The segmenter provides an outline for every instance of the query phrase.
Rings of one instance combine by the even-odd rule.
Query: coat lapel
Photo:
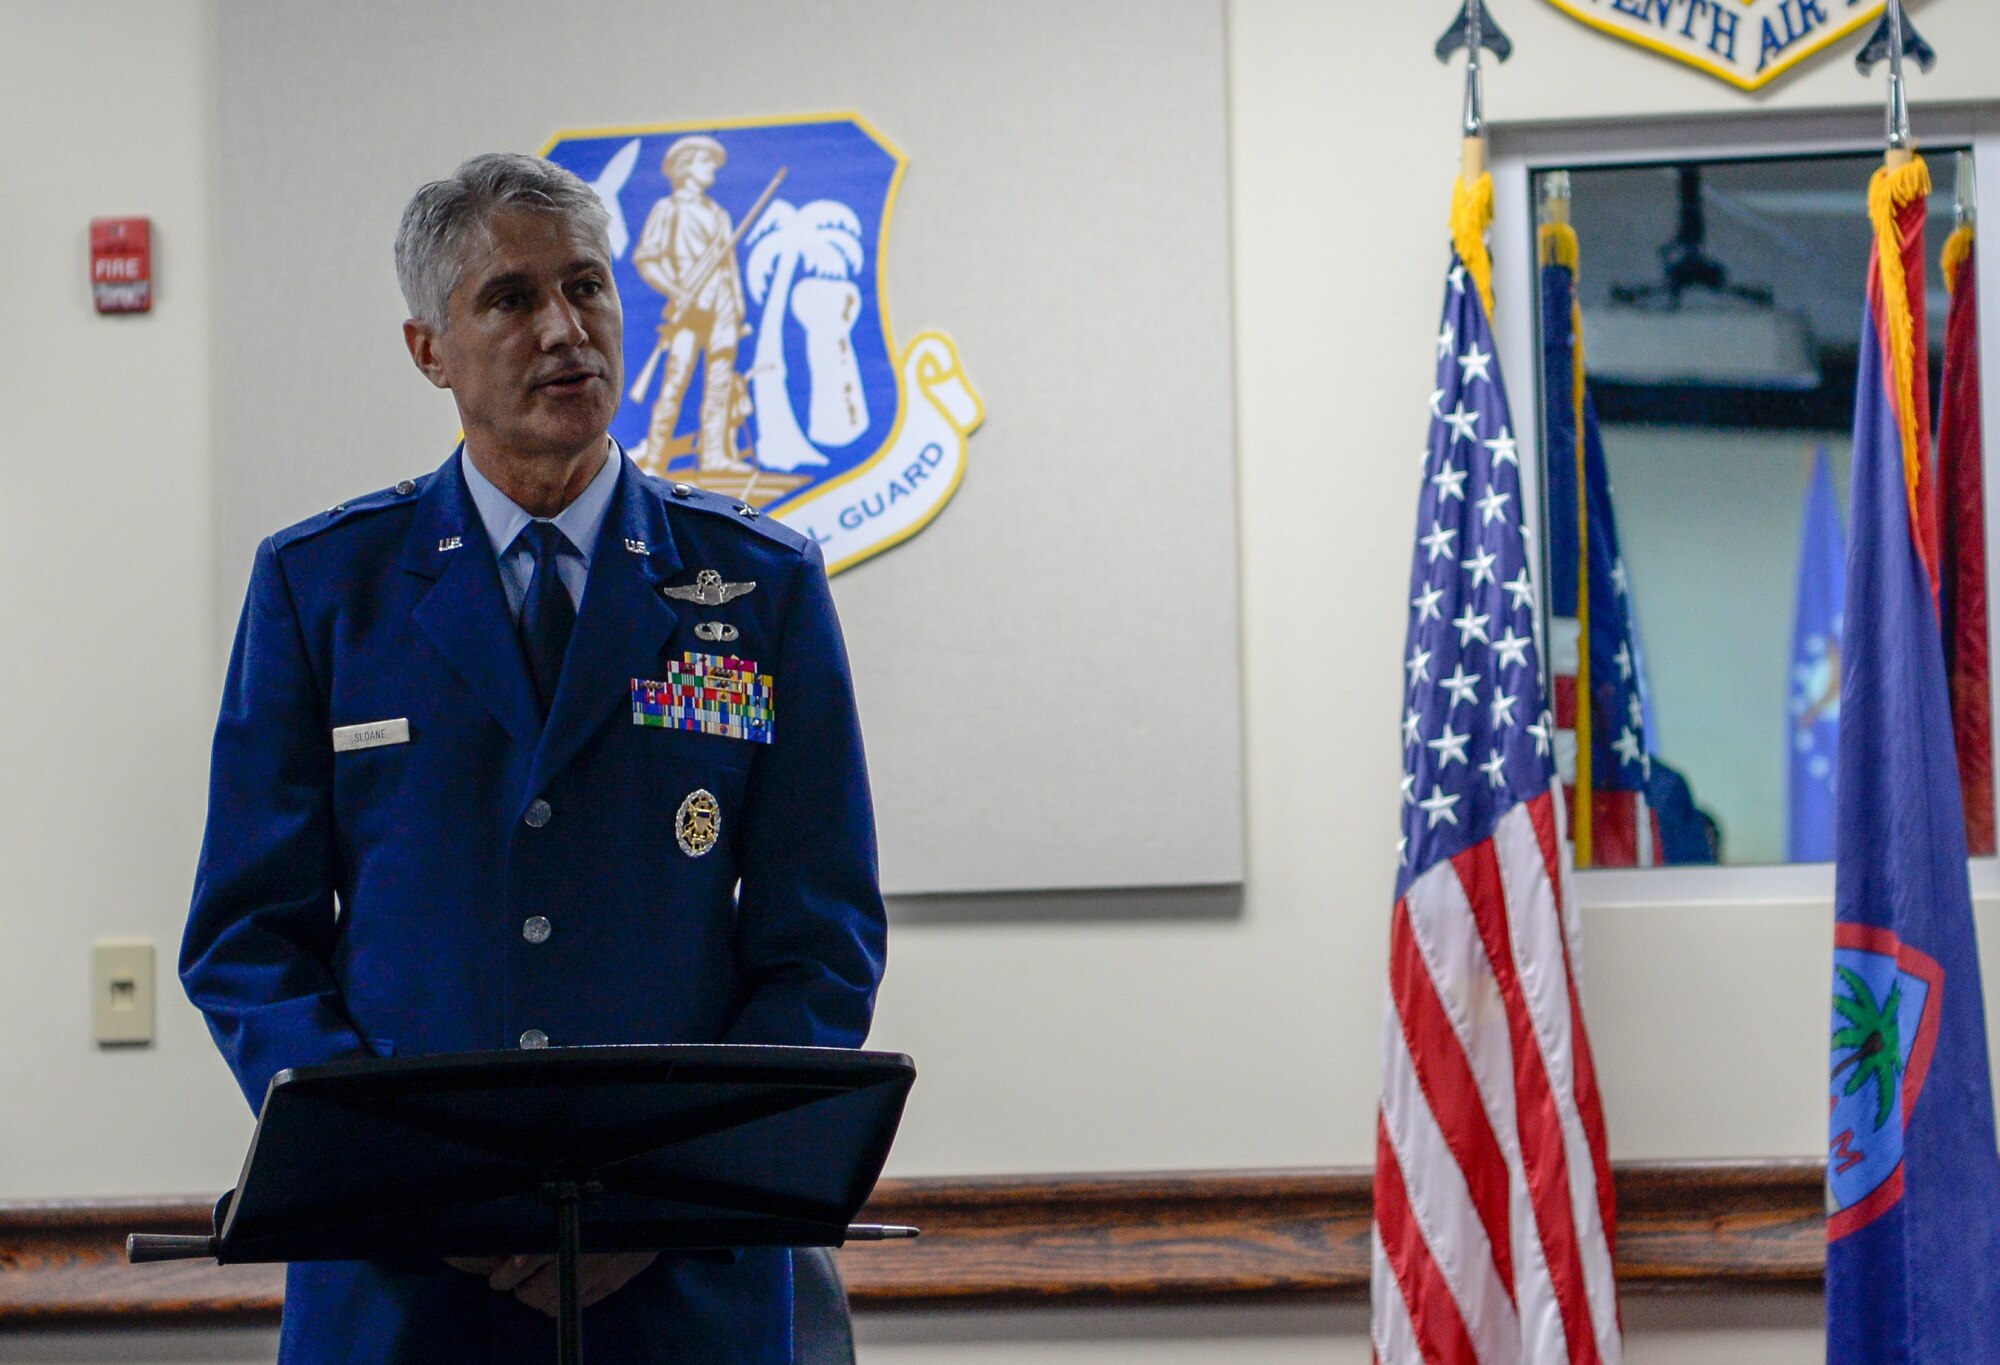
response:
[[[542,734],[538,708],[485,529],[466,487],[455,452],[425,487],[403,554],[403,570],[434,581],[412,613],[421,629],[517,744],[533,747]]]
[[[539,791],[569,762],[615,707],[629,704],[630,680],[654,675],[660,654],[678,618],[661,596],[658,588],[681,567],[669,529],[664,506],[630,461],[622,456],[621,473],[594,552],[582,602],[547,725],[534,761],[530,787]]]

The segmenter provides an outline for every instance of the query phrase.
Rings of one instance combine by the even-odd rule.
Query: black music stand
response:
[[[575,1261],[582,1252],[839,1245],[847,1241],[916,1236],[916,1228],[849,1224],[872,1191],[890,1149],[916,1070],[907,1056],[837,1049],[679,1044],[566,1048],[347,1061],[280,1072],[270,1085],[237,1187],[217,1204],[212,1237],[133,1234],[126,1247],[133,1262],[203,1257],[234,1263],[372,1259],[392,1253],[459,1257],[553,1253],[559,1260],[559,1362],[581,1362]]]

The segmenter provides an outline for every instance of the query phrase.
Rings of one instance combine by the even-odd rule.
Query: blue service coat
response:
[[[866,1035],[886,945],[870,801],[847,661],[817,546],[726,498],[649,478],[624,459],[546,726],[542,722],[488,539],[454,457],[433,474],[337,508],[270,537],[259,548],[229,668],[214,745],[208,822],[181,959],[182,979],[253,1108],[278,1070],[362,1055],[413,1055],[548,1044],[715,1042],[859,1046]],[[547,1362],[554,1354],[554,1323],[461,1271],[419,1262],[296,1264],[288,1274],[282,1361]],[[732,1258],[666,1257],[582,1318],[590,1357],[603,1361],[790,1361],[790,1254],[763,1249]],[[694,654],[733,654],[773,677],[773,743],[635,724],[631,689]],[[713,848],[691,857],[676,836],[676,811],[698,789],[714,796],[722,818]],[[406,717],[408,742],[335,753],[332,729]],[[693,584],[702,569],[755,588],[719,607],[666,598],[664,587]],[[715,621],[738,629],[732,643],[703,642],[695,627]]]

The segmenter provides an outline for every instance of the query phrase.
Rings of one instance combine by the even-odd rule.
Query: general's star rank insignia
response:
[[[683,800],[675,816],[675,831],[678,845],[687,856],[699,858],[710,852],[718,842],[721,822],[720,806],[716,798],[706,789],[696,789]]]
[[[736,583],[725,582],[717,571],[704,569],[697,574],[695,583],[688,585],[669,586],[662,589],[663,595],[672,599],[686,601],[706,606],[718,606],[755,591],[755,581]]]

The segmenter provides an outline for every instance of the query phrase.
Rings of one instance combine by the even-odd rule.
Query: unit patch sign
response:
[[[887,314],[883,248],[907,158],[857,114],[561,132],[542,153],[590,183],[610,214],[610,245],[625,316],[625,394],[611,431],[646,472],[720,493],[774,517],[819,542],[829,572],[837,572],[913,536],[935,518],[957,489],[965,469],[968,436],[983,420],[983,407],[948,336],[928,330],[897,344]]]
[[[1756,89],[1847,35],[1881,18],[1886,0],[1549,0],[1555,7],[1593,27],[1690,64],[1748,91]]]

